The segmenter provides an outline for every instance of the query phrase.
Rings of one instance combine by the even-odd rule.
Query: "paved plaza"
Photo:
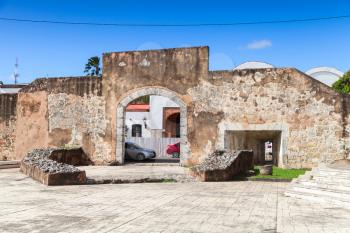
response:
[[[80,166],[79,169],[84,170],[89,181],[93,180],[93,183],[127,183],[142,182],[146,180],[151,181],[171,180],[175,180],[181,182],[190,181],[195,179],[188,175],[189,169],[183,167],[176,163],[136,163],[134,164],[127,164],[123,166]]]
[[[17,169],[5,169],[0,171],[0,232],[168,232],[318,232],[350,232],[350,210],[323,204],[310,203],[306,201],[285,197],[283,193],[288,183],[256,182],[247,181],[241,182],[204,183],[200,182],[172,183],[114,184],[47,187],[19,173]]]

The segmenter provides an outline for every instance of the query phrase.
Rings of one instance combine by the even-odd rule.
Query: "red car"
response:
[[[180,143],[174,143],[176,144],[172,144],[168,145],[166,152],[167,154],[172,155],[173,158],[179,158],[180,154]]]

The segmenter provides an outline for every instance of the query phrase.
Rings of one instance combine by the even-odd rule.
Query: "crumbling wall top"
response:
[[[82,96],[85,94],[92,94],[102,96],[102,81],[100,77],[81,76],[79,77],[68,77],[46,78],[39,78],[35,80],[31,83],[20,90],[20,93],[30,93],[40,91],[45,91],[49,93],[62,93],[73,94]]]

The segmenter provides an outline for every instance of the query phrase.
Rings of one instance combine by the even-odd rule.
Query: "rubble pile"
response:
[[[238,151],[233,151],[217,150],[212,153],[208,155],[202,163],[194,167],[195,170],[200,171],[204,171],[223,170],[227,168],[227,167],[231,165],[238,155]]]
[[[20,168],[21,172],[38,181],[46,185],[67,185],[86,184],[86,174],[84,170],[80,170],[72,165],[67,163],[76,155],[76,149],[59,149],[49,148],[47,149],[35,149],[27,153],[26,157],[20,162]],[[78,161],[82,158],[77,157]]]
[[[50,156],[55,149],[51,148],[47,148],[49,149],[36,149],[28,153],[26,157],[23,159],[23,163],[27,164],[28,165],[37,167],[45,173],[71,173],[77,172],[81,171],[77,168],[71,165],[63,163],[58,162],[51,159],[50,160]]]

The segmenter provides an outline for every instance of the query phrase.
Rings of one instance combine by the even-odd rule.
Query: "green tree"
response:
[[[350,93],[350,71],[348,71],[340,78],[334,83],[332,84],[332,88],[336,91],[340,93]]]
[[[148,95],[144,96],[142,96],[132,101],[130,104],[149,104],[150,100],[150,96]]]
[[[100,58],[98,56],[94,56],[90,58],[89,58],[87,63],[86,63],[84,72],[87,73],[88,76],[100,76],[101,74],[100,75],[101,70],[100,65]]]

